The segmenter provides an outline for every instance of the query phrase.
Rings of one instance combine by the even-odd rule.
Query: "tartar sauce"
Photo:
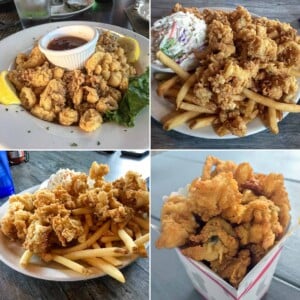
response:
[[[191,13],[177,12],[156,21],[151,29],[152,39],[152,54],[153,62],[161,66],[161,63],[155,58],[155,54],[159,49],[179,64],[186,70],[189,70],[197,66],[197,62],[193,53],[193,50],[200,50],[205,45],[206,31],[207,27],[205,21],[198,18]]]

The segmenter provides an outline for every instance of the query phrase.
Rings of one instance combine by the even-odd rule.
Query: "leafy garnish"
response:
[[[142,74],[136,77],[130,78],[129,83],[128,89],[121,100],[119,104],[119,108],[117,110],[113,111],[106,112],[104,117],[105,121],[113,121],[119,124],[124,125],[128,127],[134,127],[134,120],[138,113],[145,107],[149,104],[149,67],[147,70]]]

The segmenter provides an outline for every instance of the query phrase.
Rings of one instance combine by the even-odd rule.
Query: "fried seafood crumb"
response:
[[[191,182],[186,195],[172,193],[164,203],[161,213],[161,233],[156,243],[157,248],[167,248],[180,247],[183,254],[196,260],[208,262],[212,270],[217,273],[236,288],[250,269],[256,265],[260,260],[286,232],[290,221],[290,205],[288,195],[285,189],[283,176],[279,174],[265,174],[255,173],[249,163],[236,164],[231,161],[224,161],[212,156],[208,156],[204,165],[202,175]]]

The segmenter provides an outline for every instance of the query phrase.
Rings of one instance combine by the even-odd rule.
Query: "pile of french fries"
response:
[[[217,117],[217,113],[215,109],[208,107],[203,107],[195,104],[192,98],[195,96],[191,90],[196,81],[196,74],[187,72],[177,63],[161,51],[158,51],[155,56],[160,60],[162,64],[171,69],[175,73],[170,78],[170,74],[158,73],[154,74],[154,76],[159,82],[157,89],[157,94],[162,97],[164,97],[174,105],[174,110],[162,119],[163,128],[168,131],[180,126],[183,124],[188,123],[190,129],[194,130],[212,125]],[[267,116],[264,123],[269,128],[272,133],[276,134],[279,132],[278,125],[278,116],[282,117],[282,112],[291,112],[300,113],[300,105],[289,103],[282,103],[261,95],[244,87],[242,97],[248,100],[245,111],[248,112],[246,123],[250,122],[257,117],[259,111],[254,111],[253,109],[256,103],[267,107]],[[290,74],[296,77],[300,78],[300,71],[296,69],[291,69]]]
[[[64,266],[69,269],[84,275],[89,275],[96,274],[100,271],[111,276],[124,284],[125,279],[119,268],[138,257],[147,257],[146,245],[149,240],[149,193],[147,189],[146,182],[136,173],[129,171],[125,176],[125,182],[128,174],[130,188],[124,192],[129,194],[130,200],[134,200],[132,206],[124,201],[122,209],[125,206],[125,211],[129,210],[129,217],[125,217],[125,221],[120,220],[119,215],[112,214],[110,217],[105,217],[102,223],[95,215],[95,207],[77,207],[71,210],[71,217],[82,221],[84,231],[82,235],[75,239],[65,247],[62,246],[55,248],[54,244],[45,252],[41,253],[30,251],[33,249],[27,247],[20,260],[20,265],[25,268],[30,262],[33,255],[40,256],[44,262],[49,262],[53,261]],[[90,176],[94,174],[95,183],[96,187],[89,188],[76,197],[80,198],[84,192],[87,196],[90,191],[102,189],[104,191],[110,192],[116,195],[113,190],[123,185],[117,181],[116,185],[106,182],[103,178],[102,170],[104,165],[99,165],[94,162],[90,171]],[[119,196],[108,197],[112,197],[108,205],[112,211],[116,208],[120,208]],[[39,193],[49,193],[46,188]],[[75,187],[78,182],[71,184]],[[38,196],[34,193],[33,199]],[[124,210],[120,209],[122,215]],[[123,190],[117,194],[123,193]]]

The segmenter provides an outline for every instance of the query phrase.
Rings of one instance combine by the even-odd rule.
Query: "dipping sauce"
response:
[[[71,36],[65,36],[57,38],[56,38],[51,41],[50,42],[47,47],[50,50],[58,50],[56,51],[68,50],[76,48],[88,42],[88,41],[79,37]]]

